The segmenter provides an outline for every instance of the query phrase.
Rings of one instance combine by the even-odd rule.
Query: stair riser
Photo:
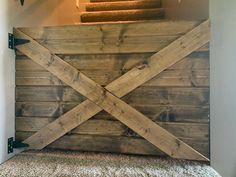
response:
[[[161,6],[161,1],[159,0],[146,0],[142,1],[143,0],[139,1],[133,1],[121,2],[117,2],[99,3],[91,3],[87,4],[86,9],[86,11],[102,11],[119,10],[123,10],[140,9],[145,9],[160,8]]]
[[[97,12],[95,12],[85,13],[81,15],[81,21],[84,22],[102,22],[121,21],[129,21],[148,20],[156,20],[164,18],[164,10],[160,8],[161,9],[145,10],[134,10],[116,11]]]

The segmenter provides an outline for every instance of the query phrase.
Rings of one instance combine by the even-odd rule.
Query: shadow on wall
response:
[[[51,1],[45,0],[25,0],[25,2],[24,6],[21,6],[19,0],[11,0],[10,7],[10,8],[14,10],[14,14],[12,15],[10,20],[14,25],[16,27],[34,27],[47,26],[70,25],[75,25],[79,23],[80,23],[80,15],[85,9],[85,3],[89,2],[89,0],[79,0],[79,9],[77,6],[78,1],[76,0],[49,0]]]
[[[208,19],[209,17],[209,0],[164,0],[162,1],[163,5],[163,8],[166,8],[166,16],[164,16],[168,19],[188,20],[199,20]]]
[[[10,24],[15,27],[24,27],[48,25],[56,25],[58,22],[58,15],[56,9],[56,8],[58,4],[58,0],[49,0],[51,1],[45,0],[25,0],[24,6],[21,6],[19,1],[17,0],[12,0],[9,4],[9,9],[13,9],[14,13],[10,12],[9,16],[11,17],[9,20]]]

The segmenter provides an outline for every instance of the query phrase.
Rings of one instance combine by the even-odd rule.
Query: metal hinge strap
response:
[[[8,154],[13,153],[14,149],[24,148],[29,147],[29,145],[25,143],[23,143],[19,141],[14,141],[13,137],[12,137],[8,139]]]
[[[19,39],[15,38],[13,34],[9,33],[8,38],[8,47],[11,49],[16,49],[14,48],[18,45],[22,45],[30,42],[30,40],[23,39]]]

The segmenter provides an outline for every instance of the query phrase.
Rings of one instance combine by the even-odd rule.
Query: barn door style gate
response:
[[[176,137],[122,100],[121,98],[163,71],[176,63],[191,53],[209,42],[209,20],[204,22],[192,30],[176,40],[152,56],[144,63],[132,69],[119,78],[109,84],[105,87],[103,87],[69,64],[51,51],[23,32],[19,29],[14,29],[14,34],[16,38],[30,40],[30,42],[24,45],[16,46],[16,49],[27,56],[71,87],[87,98],[87,100],[83,102],[54,121],[41,129],[23,142],[30,145],[30,149],[42,149],[64,135],[83,123],[99,112],[104,110],[110,114],[165,153],[171,157],[179,159],[184,159],[206,161],[210,160]]]

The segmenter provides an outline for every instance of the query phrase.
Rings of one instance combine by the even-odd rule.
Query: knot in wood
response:
[[[51,54],[50,59],[49,59],[47,64],[46,64],[49,68],[50,64],[51,66],[54,61],[56,56],[55,54]]]
[[[137,66],[138,69],[141,70],[148,67],[148,61],[145,60],[145,62],[144,60],[142,64]]]

